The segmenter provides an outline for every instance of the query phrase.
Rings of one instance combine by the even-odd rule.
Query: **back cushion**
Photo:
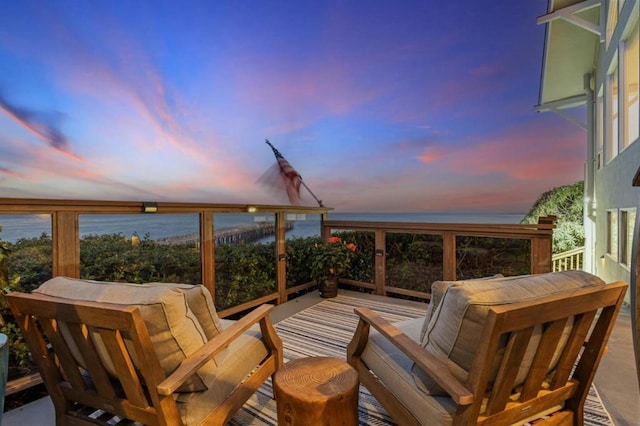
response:
[[[165,286],[184,292],[189,309],[193,312],[204,332],[208,340],[210,340],[220,333],[223,329],[222,324],[217,314],[213,300],[209,291],[202,285],[195,285],[171,283],[148,283],[148,285]]]
[[[105,282],[56,277],[40,285],[41,286],[33,292],[66,299],[108,303],[131,306],[135,306],[139,309],[146,326],[155,351],[165,375],[171,374],[185,358],[194,352],[207,341],[206,335],[195,316],[188,306],[184,292],[169,286]],[[215,377],[216,363],[212,360],[200,369],[198,373],[180,387],[178,392],[188,392],[208,389],[205,378]],[[116,372],[101,341],[98,341],[98,336],[94,336],[95,343],[101,357],[109,373],[116,377]],[[85,365],[80,354],[75,351],[74,355],[80,363]],[[138,365],[138,359],[133,362]]]
[[[605,284],[600,278],[582,271],[567,271],[563,272],[480,280],[445,282],[435,282],[432,287],[432,293],[440,292],[442,296],[439,304],[434,307],[430,321],[420,343],[429,352],[445,363],[453,375],[464,383],[473,362],[488,312],[492,306],[528,301],[569,290]],[[419,368],[414,366],[412,370],[416,385],[426,393],[433,395],[447,394]],[[533,356],[539,343],[541,330],[536,330],[530,342],[515,385],[523,383],[530,368]],[[572,323],[565,326],[565,333],[554,358],[555,363],[572,327]],[[491,375],[489,383],[493,383],[501,357],[499,353],[494,363],[494,370]]]
[[[428,305],[424,321],[421,330],[420,337],[420,341],[423,340],[428,328],[428,325],[433,315],[433,313],[439,305],[446,290],[450,286],[462,281],[437,281],[432,284],[431,291],[431,299]],[[501,274],[497,274],[487,277],[477,278],[464,281],[488,280],[505,277]]]

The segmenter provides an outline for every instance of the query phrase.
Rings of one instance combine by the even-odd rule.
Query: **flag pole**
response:
[[[302,179],[300,176],[300,181],[301,183],[318,203],[319,205],[319,207],[324,207],[322,200],[319,200],[306,184]]]
[[[320,207],[324,207],[324,206],[321,200],[316,197],[316,196],[310,189],[303,180],[301,175],[296,171],[293,172],[298,176],[296,176],[304,187],[311,195],[319,205]],[[280,152],[270,143],[268,139],[265,139],[266,144],[268,144],[271,148],[275,155],[277,159],[281,158],[287,163],[286,161]],[[281,169],[282,171],[282,165],[279,163]],[[286,165],[290,167],[289,163]]]

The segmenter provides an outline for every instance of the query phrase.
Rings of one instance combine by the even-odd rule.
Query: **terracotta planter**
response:
[[[319,290],[321,297],[326,298],[332,298],[337,296],[338,288],[338,277],[331,277],[320,281]]]

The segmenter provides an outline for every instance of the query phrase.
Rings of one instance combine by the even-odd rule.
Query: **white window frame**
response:
[[[596,152],[595,156],[596,164],[596,170],[601,169],[604,165],[604,144],[606,128],[605,126],[604,111],[604,100],[603,91],[602,87],[599,94],[596,99]]]
[[[607,217],[606,226],[606,252],[609,257],[618,262],[619,248],[619,217],[617,209],[611,209],[606,212]]]
[[[617,62],[612,67],[612,72],[608,73],[606,78],[607,108],[607,113],[605,118],[607,134],[605,141],[605,163],[608,163],[618,155],[620,140],[620,98],[619,94],[620,86],[620,81],[618,73],[619,68]],[[613,85],[614,79],[617,79],[617,86],[614,91]]]
[[[639,139],[637,133],[631,140],[629,125],[634,122],[629,108],[628,101],[629,92],[627,90],[629,77],[627,74],[627,45],[632,36],[638,37],[638,26],[637,21],[628,35],[621,43],[619,50],[620,56],[619,55],[618,72],[619,73],[618,84],[619,91],[618,96],[619,100],[618,117],[620,121],[620,129],[618,137],[618,141],[619,147],[618,151],[621,152]],[[636,110],[635,120],[637,126],[639,114]],[[639,58],[637,57],[631,59],[635,61],[637,65]],[[638,87],[636,87],[636,102],[638,98]],[[636,109],[639,108],[636,103]]]
[[[630,268],[632,260],[632,253],[635,222],[637,213],[636,208],[626,208],[620,209],[619,222],[619,249],[620,259],[619,263],[628,269]]]

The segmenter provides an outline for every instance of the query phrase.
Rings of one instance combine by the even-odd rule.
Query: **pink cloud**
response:
[[[418,158],[422,162],[426,164],[431,163],[445,156],[447,154],[439,147],[427,147]]]
[[[0,174],[11,177],[29,181],[29,180],[33,180],[27,176],[10,169],[9,168],[0,166]]]
[[[271,112],[279,117],[288,116],[294,119],[299,116],[318,114],[329,114],[342,115],[356,107],[367,103],[379,97],[383,92],[384,88],[368,86],[358,78],[358,69],[349,68],[349,63],[335,59],[326,58],[316,61],[299,62],[274,58],[266,58],[256,64],[256,58],[243,58],[239,58],[230,73],[235,76],[236,92],[242,102],[264,111]]]
[[[479,175],[490,173],[499,173],[513,179],[524,181],[543,180],[569,181],[580,178],[583,170],[584,156],[585,132],[577,128],[568,130],[566,125],[546,124],[542,126],[530,123],[523,126],[510,128],[498,134],[483,136],[470,145],[459,148],[445,157],[443,167],[463,173]]]
[[[64,46],[64,50],[36,45],[26,45],[21,48],[31,51],[31,55],[38,57],[52,71],[51,76],[77,97],[89,95],[92,108],[109,107],[110,102],[118,105],[114,108],[127,109],[144,118],[137,121],[136,126],[152,129],[159,136],[148,139],[156,145],[165,141],[177,150],[193,157],[201,156],[200,147],[193,137],[192,132],[183,122],[185,112],[179,92],[172,88],[147,50],[130,31],[119,22],[107,16],[101,17],[102,38],[93,34],[89,37],[77,31],[56,8],[43,6],[38,12],[41,23],[51,36],[49,41],[56,46]]]

